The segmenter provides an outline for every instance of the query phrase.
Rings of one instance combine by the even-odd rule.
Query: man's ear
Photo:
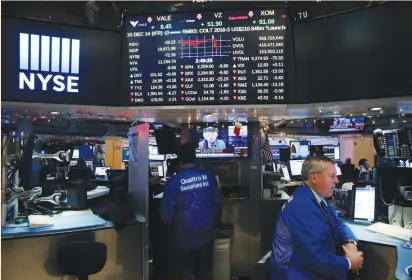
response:
[[[316,174],[312,174],[308,177],[310,178],[308,179],[314,183],[318,182],[317,181],[317,178]]]

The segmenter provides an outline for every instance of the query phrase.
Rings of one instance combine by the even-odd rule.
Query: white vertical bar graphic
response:
[[[38,71],[39,69],[40,48],[40,36],[31,34],[30,37],[30,70]]]
[[[71,42],[71,73],[74,74],[79,74],[79,68],[80,50],[80,40],[74,39],[72,39]]]
[[[70,67],[70,39],[64,38],[62,38],[62,49],[61,60],[62,60],[61,67],[61,72],[64,73],[69,73]]]
[[[60,38],[56,37],[52,37],[52,41],[51,48],[52,50],[51,54],[52,58],[51,69],[52,72],[59,72],[60,70]]]
[[[50,71],[50,37],[48,36],[41,36],[41,71]]]
[[[29,35],[25,33],[20,33],[20,69],[23,70],[29,70]]]

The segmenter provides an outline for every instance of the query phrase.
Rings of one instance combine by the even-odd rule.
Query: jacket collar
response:
[[[318,204],[322,201],[324,202],[326,206],[328,205],[326,201],[322,198],[308,186],[305,183],[303,186],[305,190],[305,193],[314,201]]]

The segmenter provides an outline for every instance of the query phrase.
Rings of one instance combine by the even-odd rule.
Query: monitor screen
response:
[[[75,159],[92,159],[93,157],[93,147],[91,146],[75,146],[74,145],[72,158]]]
[[[129,147],[123,147],[122,150],[122,162],[128,162],[129,158]]]
[[[226,123],[200,123],[202,124],[193,125],[190,129],[192,140],[197,145],[196,153],[198,158],[230,158],[234,157],[243,158],[248,156],[248,129],[247,124],[243,124],[239,129],[234,125],[230,125]]]
[[[55,23],[50,21],[27,19],[2,16],[1,38],[3,42],[1,51],[2,55],[2,82],[1,87],[2,101],[13,101],[64,104],[99,105],[115,106],[122,104],[115,94],[120,84],[120,75],[118,70],[121,66],[121,33]]]
[[[310,154],[310,150],[311,142],[309,141],[290,141],[290,148],[291,152],[290,155],[290,159],[306,159]]]
[[[364,117],[353,117],[351,118],[335,118],[330,120],[329,123],[329,132],[346,132],[363,131],[365,127],[364,123],[365,119]]]
[[[304,160],[290,160],[290,165],[291,175],[294,176],[301,176],[302,166],[304,162]]]
[[[155,105],[244,104],[286,103],[286,74],[285,43],[287,18],[285,9],[266,8],[262,9],[236,10],[221,10],[193,12],[128,16],[125,20],[123,38],[123,82],[126,105],[138,105],[151,106]]]
[[[339,160],[340,158],[340,149],[339,145],[324,145],[323,148],[323,152],[325,156],[333,160]]]
[[[282,167],[282,170],[283,176],[286,181],[291,181],[291,180],[288,169],[285,165],[285,167]]]
[[[112,168],[110,167],[96,167],[95,172],[95,176],[106,176],[106,174],[107,170],[109,170]]]
[[[354,212],[354,219],[361,219],[373,221],[375,218],[375,188],[367,187],[356,187],[355,199]]]
[[[288,149],[290,147],[286,145],[271,145],[272,152],[273,156],[273,160],[280,160],[280,149],[286,149],[284,148]]]

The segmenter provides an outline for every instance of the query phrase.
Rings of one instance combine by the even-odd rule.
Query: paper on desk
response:
[[[93,214],[92,210],[88,209],[89,210],[73,211],[64,211],[61,213],[53,216],[67,216],[78,215],[89,214]]]
[[[164,192],[160,193],[153,197],[154,198],[162,198],[163,197],[163,193]]]

